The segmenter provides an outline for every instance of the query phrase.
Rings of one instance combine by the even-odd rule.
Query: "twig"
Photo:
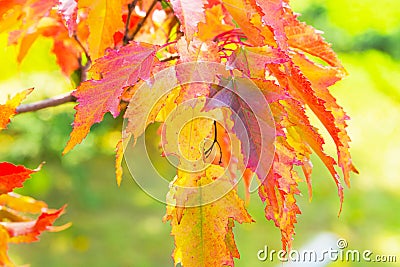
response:
[[[134,39],[134,38],[139,31],[150,14],[152,10],[159,0],[153,0],[152,4],[151,5],[146,13],[145,17],[139,22],[135,30],[132,34],[133,35],[129,37],[129,41]]]
[[[40,110],[46,108],[60,105],[65,103],[72,102],[76,102],[77,99],[69,91],[69,93],[57,96],[51,98],[38,101],[33,103],[27,104],[23,104],[19,106],[18,106],[16,110],[17,114],[34,111]]]
[[[131,15],[138,1],[139,0],[134,0],[129,4],[128,5],[128,11],[127,18],[125,26],[125,30],[123,40],[123,45],[126,45],[130,41],[128,36],[129,34],[129,27],[130,23]]]
[[[91,64],[91,59],[89,54],[87,50],[80,41],[76,34],[74,34],[73,37],[76,41],[80,47],[83,51],[86,57],[87,61],[85,65],[82,65],[82,58],[79,59],[79,68],[81,72],[81,80],[80,82],[86,81],[87,77],[87,71],[89,68]]]
[[[158,61],[162,62],[166,62],[171,61],[177,59],[181,58],[180,57],[179,55],[175,54],[168,57],[162,58]]]

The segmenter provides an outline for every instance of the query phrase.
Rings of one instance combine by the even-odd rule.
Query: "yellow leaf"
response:
[[[16,94],[13,98],[7,101],[5,105],[0,105],[0,130],[5,129],[7,125],[10,121],[10,118],[16,114],[16,108],[20,105],[21,101],[25,99],[26,96],[32,92],[33,88],[32,88],[25,90]]]

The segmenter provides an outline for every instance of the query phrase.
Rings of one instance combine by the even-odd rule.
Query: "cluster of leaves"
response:
[[[30,177],[31,174],[40,170],[41,165],[34,170],[28,169],[23,166],[16,166],[7,162],[1,162],[0,165],[0,266],[14,266],[7,254],[8,247],[8,243],[16,243],[37,241],[39,236],[42,231],[59,231],[67,228],[69,224],[57,227],[52,225],[55,220],[64,212],[65,206],[57,210],[49,209],[45,202],[36,200],[30,197],[20,195],[11,191],[15,188],[22,187],[23,182]],[[20,103],[33,89],[29,89],[17,94],[0,107],[0,130],[5,129],[11,118],[16,112],[16,108]],[[37,218],[32,217],[38,214]]]
[[[305,176],[311,199],[311,153],[315,152],[328,169],[337,185],[340,201],[343,202],[343,188],[335,166],[340,166],[346,184],[350,185],[349,172],[357,172],[352,163],[349,151],[349,138],[346,131],[348,117],[327,89],[347,74],[336,55],[317,30],[299,21],[286,0],[172,0],[168,1],[84,0],[13,0],[0,2],[0,31],[9,31],[9,43],[18,46],[18,62],[23,59],[33,42],[40,36],[54,39],[53,51],[64,74],[81,73],[81,83],[72,94],[78,102],[72,132],[63,153],[67,153],[87,136],[93,124],[101,122],[105,113],[110,112],[115,118],[123,112],[128,121],[126,131],[137,139],[143,132],[142,126],[156,121],[164,123],[173,108],[190,99],[214,98],[226,99],[228,93],[219,87],[195,83],[182,85],[163,97],[146,117],[149,102],[164,85],[155,83],[149,91],[137,89],[145,83],[152,84],[151,77],[160,71],[171,67],[174,71],[169,78],[180,81],[181,77],[195,75],[196,69],[180,68],[179,64],[189,62],[213,62],[226,65],[227,69],[236,69],[260,88],[271,109],[276,129],[272,167],[266,174],[257,171],[254,162],[262,152],[259,128],[253,127],[255,122],[250,109],[232,94],[228,103],[243,119],[251,147],[249,160],[245,162],[240,152],[232,151],[230,143],[243,141],[233,125],[230,129],[223,129],[208,119],[193,120],[182,129],[179,139],[182,154],[189,160],[204,158],[204,153],[195,149],[204,139],[213,137],[215,126],[219,130],[216,139],[220,148],[220,160],[214,160],[206,170],[190,173],[178,170],[172,185],[196,187],[211,183],[218,177],[228,184],[234,183],[238,177],[224,175],[224,169],[233,157],[238,163],[236,167],[244,171],[244,182],[248,185],[250,177],[256,175],[260,183],[259,196],[265,204],[265,214],[281,231],[283,248],[290,248],[297,216],[300,212],[295,196],[299,194],[298,184],[301,180],[294,166],[300,166]],[[177,205],[168,205],[164,220],[171,222],[176,248],[173,255],[176,264],[180,263],[184,266],[234,266],[233,257],[239,258],[232,231],[235,222],[252,222],[243,202],[234,188],[221,199],[210,204],[196,207],[187,207],[188,196],[171,191],[168,197]],[[307,107],[315,114],[329,133],[337,149],[337,160],[325,153],[323,138],[306,114]],[[117,145],[116,167],[117,183],[121,183],[123,146],[121,140]],[[8,121],[11,115],[2,112],[0,119]],[[224,113],[225,119],[229,120],[229,113]],[[264,106],[264,113],[269,112],[269,108]],[[236,137],[229,141],[228,135]],[[216,72],[215,79],[221,79]],[[135,94],[135,101],[130,101]]]

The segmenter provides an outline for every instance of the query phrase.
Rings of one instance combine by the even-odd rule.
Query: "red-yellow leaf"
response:
[[[18,187],[22,187],[23,182],[30,177],[31,174],[39,170],[40,166],[37,169],[33,170],[28,169],[21,165],[17,166],[7,162],[4,162],[0,163],[0,194],[5,194],[3,193],[11,192],[14,188]]]
[[[121,0],[80,0],[78,3],[78,8],[88,8],[88,17],[86,21],[88,25],[90,33],[89,32],[88,42],[91,59],[94,60],[103,56],[106,49],[114,46],[114,41],[113,37],[116,32],[123,29],[124,25],[122,21],[122,10],[123,6]]]
[[[265,211],[265,215],[267,219],[274,221],[276,226],[280,229],[283,249],[290,250],[294,232],[294,225],[297,221],[297,215],[301,213],[296,203],[295,195],[299,194],[299,191],[297,187],[298,178],[296,173],[293,169],[295,162],[295,154],[293,149],[286,142],[283,137],[278,137],[275,147],[276,147],[275,156],[272,169],[259,188],[259,194],[261,198],[266,204]]]
[[[256,78],[265,79],[265,69],[267,64],[278,64],[283,63],[289,60],[289,56],[282,51],[276,48],[270,46],[256,47],[245,47],[243,46],[234,51],[228,59],[228,65],[237,69],[241,71],[249,77]]]
[[[4,104],[0,105],[0,130],[5,129],[10,121],[10,117],[11,118],[17,113],[16,110],[17,108],[20,104],[26,97],[28,95],[33,91],[33,87],[24,91],[18,93]]]
[[[287,48],[287,39],[284,28],[284,22],[282,18],[284,14],[284,8],[283,10],[282,0],[256,0],[257,5],[260,6],[263,13],[262,20],[269,26],[273,29],[274,35],[278,45],[281,49],[286,50]]]
[[[297,20],[296,16],[288,12],[287,17],[285,23],[285,30],[288,40],[289,46],[303,51],[312,55],[320,58],[325,61],[330,65],[340,68],[344,73],[345,71],[343,67],[337,57],[335,53],[332,49],[330,44],[326,42],[322,36],[321,37],[321,32],[316,30],[311,26]]]
[[[233,257],[239,257],[233,237],[232,229],[234,220],[240,223],[253,221],[245,209],[244,203],[237,195],[235,190],[231,190],[228,194],[216,201],[202,206],[186,208],[184,209],[182,218],[179,223],[175,209],[170,207],[164,219],[171,221],[172,229],[171,233],[175,239],[175,249],[173,255],[175,265],[179,263],[183,266],[234,266]],[[206,171],[205,175],[198,182],[198,186],[211,183],[215,177],[220,177],[217,179],[223,179],[227,183],[231,183],[223,177],[224,170],[221,166],[211,165]],[[204,196],[205,200],[209,197]]]
[[[8,251],[9,235],[7,229],[1,225],[0,226],[0,265],[3,266],[14,266],[14,265],[9,258],[7,252]]]
[[[172,6],[176,15],[181,23],[181,31],[184,32],[186,38],[189,42],[193,37],[193,36],[198,30],[197,26],[199,22],[205,22],[204,5],[207,1],[200,0],[196,1],[190,0],[169,0]]]
[[[340,138],[340,142],[336,142],[338,155],[338,163],[342,170],[346,184],[350,187],[350,180],[349,176],[350,172],[358,173],[354,166],[353,166],[349,150],[349,145],[350,139],[346,130],[347,125],[346,122],[349,118],[341,106],[338,105],[333,95],[329,92],[328,87],[334,84],[342,78],[342,72],[336,68],[329,67],[325,67],[318,65],[307,59],[304,55],[296,54],[293,58],[294,62],[298,65],[300,69],[310,81],[312,87],[315,92],[316,96],[324,101],[324,105],[327,110],[331,112],[334,118],[334,123],[338,130],[338,137]]]
[[[70,138],[63,152],[65,154],[84,139],[89,132],[92,125],[101,121],[106,112],[110,112],[114,117],[118,116],[120,99],[125,87],[131,86],[138,82],[139,79],[148,80],[155,59],[155,55],[157,47],[147,44],[134,42],[118,50],[112,50],[105,56],[95,61],[94,65],[91,67],[90,72],[96,79],[92,79],[82,83],[73,94],[79,103],[75,108],[76,110],[75,118]]]
[[[63,214],[66,206],[64,206],[58,210],[48,210],[40,215],[37,220],[25,222],[0,222],[0,224],[6,228],[9,233],[10,238],[10,242],[16,243],[27,242],[33,242],[39,240],[39,235],[44,231],[57,231],[62,230],[66,227],[57,228],[52,226],[54,222],[57,218]],[[68,227],[69,223],[65,226]]]

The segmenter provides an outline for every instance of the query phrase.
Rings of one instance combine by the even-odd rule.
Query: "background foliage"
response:
[[[340,0],[292,0],[293,10],[303,14],[300,19],[326,32],[324,36],[332,44],[350,75],[331,89],[352,119],[348,131],[353,141],[351,147],[354,161],[361,174],[352,178],[352,190],[346,190],[344,206],[340,218],[336,219],[339,202],[328,173],[316,158],[313,176],[314,190],[313,200],[310,204],[306,195],[297,199],[303,212],[298,221],[294,248],[298,248],[321,232],[328,231],[346,239],[351,249],[372,250],[376,254],[396,254],[400,258],[400,215],[392,210],[400,205],[400,187],[398,154],[400,150],[400,129],[397,125],[400,120],[400,52],[400,11],[397,0],[356,0],[352,1]],[[69,229],[56,234],[43,233],[39,243],[11,247],[10,255],[18,264],[29,263],[33,266],[160,266],[172,265],[170,254],[173,248],[172,237],[169,236],[170,225],[160,223],[166,207],[148,196],[139,189],[132,179],[124,179],[120,189],[116,187],[114,176],[113,147],[120,135],[121,121],[111,119],[108,115],[102,125],[94,125],[91,132],[84,142],[64,157],[59,156],[67,141],[74,112],[71,104],[33,113],[18,115],[9,126],[9,130],[0,133],[0,161],[8,161],[34,168],[44,159],[47,163],[19,192],[43,200],[56,207],[68,202],[68,213],[61,218],[59,223],[73,221],[74,225]],[[49,52],[51,45],[49,40],[41,39],[36,42],[20,66],[15,65],[15,47],[6,47],[7,37],[4,33],[0,37],[0,56],[0,92],[2,101],[12,92],[33,86],[38,89],[32,93],[31,100],[37,100],[71,90],[73,86],[61,74],[53,56]],[[248,211],[258,223],[236,227],[235,233],[242,260],[237,262],[237,266],[272,266],[276,264],[258,261],[255,253],[265,245],[280,250],[280,235],[271,222],[265,222],[261,201],[253,194]],[[347,263],[337,262],[330,266],[364,266],[364,263]],[[334,153],[334,147],[327,147],[328,152]]]

